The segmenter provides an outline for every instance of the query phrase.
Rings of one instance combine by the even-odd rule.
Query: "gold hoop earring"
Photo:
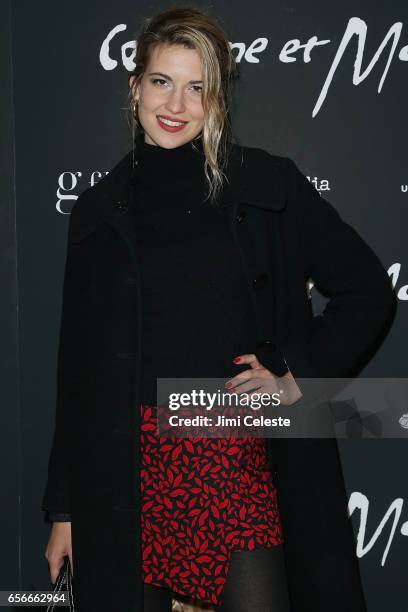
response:
[[[136,121],[137,119],[137,112],[136,112],[138,104],[139,101],[137,100],[133,102],[131,106],[133,116]]]

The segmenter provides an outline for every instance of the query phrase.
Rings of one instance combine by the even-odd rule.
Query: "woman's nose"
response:
[[[185,105],[182,91],[173,91],[168,98],[166,106],[170,112],[174,113],[174,114],[182,112],[185,110]]]

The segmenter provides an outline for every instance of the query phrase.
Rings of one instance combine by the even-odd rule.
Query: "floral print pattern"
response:
[[[222,590],[227,577],[231,551],[253,550],[260,547],[271,547],[283,542],[283,537],[276,492],[267,461],[265,439],[256,437],[222,438],[159,436],[157,424],[157,410],[155,406],[141,404],[141,476],[142,498],[141,526],[142,538],[142,574],[144,582],[170,588],[176,593],[201,600],[205,604],[220,604]]]

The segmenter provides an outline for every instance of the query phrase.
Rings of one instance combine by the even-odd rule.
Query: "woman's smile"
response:
[[[157,115],[157,120],[160,127],[168,132],[178,132],[182,130],[186,126],[188,122],[182,121],[173,121],[166,117],[161,115]]]

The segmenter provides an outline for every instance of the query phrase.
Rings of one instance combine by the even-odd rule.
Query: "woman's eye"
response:
[[[166,83],[167,81],[163,79],[157,78],[153,79],[152,78],[152,83],[156,85],[157,84],[160,82],[161,83]]]
[[[165,85],[167,84],[167,80],[158,78],[154,78],[150,80],[154,85],[159,87],[161,88]],[[199,94],[202,93],[202,86],[198,85],[194,85],[192,88],[194,92]]]

